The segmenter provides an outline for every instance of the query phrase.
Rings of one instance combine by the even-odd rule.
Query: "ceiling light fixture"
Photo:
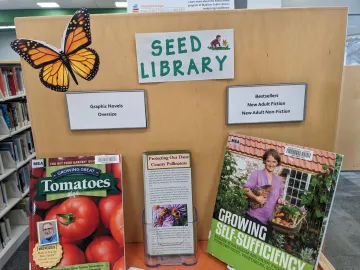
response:
[[[115,2],[115,6],[119,8],[127,8],[128,4],[127,6],[127,2]]]
[[[0,29],[15,29],[15,26],[0,26]]]
[[[38,2],[37,5],[43,8],[56,8],[61,7],[55,2]]]

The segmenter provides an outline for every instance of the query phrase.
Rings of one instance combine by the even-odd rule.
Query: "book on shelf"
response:
[[[5,225],[7,234],[11,240],[12,237],[12,232],[10,224],[10,222],[9,218],[4,218]]]
[[[6,225],[4,221],[3,222],[3,218],[1,222],[0,220],[0,231],[2,246],[5,247],[6,245],[10,240],[10,238],[8,234],[7,235]]]
[[[29,171],[29,164],[25,166],[24,166],[17,171],[18,177],[22,192],[23,194],[29,187],[29,176],[30,178]]]
[[[0,70],[0,94],[1,92],[0,97],[3,98],[6,96],[6,92],[5,85],[4,77],[1,67]]]
[[[24,191],[23,183],[22,182],[19,176],[18,172],[17,171],[14,175],[14,179],[16,180],[14,180],[16,184],[16,186],[21,193],[25,192]]]
[[[8,202],[8,198],[6,186],[4,182],[2,180],[0,183],[1,194],[2,196],[2,201],[5,206],[4,209],[7,206]]]
[[[34,152],[34,146],[31,131],[29,130],[19,134],[7,139],[0,142],[0,152],[9,151],[14,161],[18,163],[24,161],[30,157]]]
[[[12,197],[21,197],[29,188],[29,183],[30,177],[28,163],[28,165],[24,166],[8,176],[3,180],[2,181],[5,185],[7,190],[11,192]]]
[[[5,152],[3,153],[9,152],[13,160],[16,162],[18,161],[17,157],[18,157],[16,145],[14,142],[7,142],[4,141],[0,142],[0,152]]]
[[[11,124],[9,115],[8,111],[8,107],[7,104],[0,104],[0,108],[2,113],[3,120],[4,119],[7,126],[10,131],[11,131]]]
[[[25,134],[26,138],[26,141],[28,149],[31,155],[32,154],[35,152],[33,139],[32,134],[33,133],[29,130],[27,131],[26,131],[22,134]]]
[[[26,198],[22,199],[19,203],[15,205],[13,209],[19,209],[23,210],[26,214],[26,216],[29,216],[29,206],[28,197],[24,197]]]
[[[223,162],[207,246],[207,252],[236,269],[301,269],[305,270],[318,269],[317,267],[322,248],[343,159],[343,155],[302,146],[244,135],[232,133],[228,136]]]
[[[17,68],[16,71],[16,75],[18,86],[18,88],[20,93],[25,93],[25,89],[24,84],[22,72],[21,68]]]
[[[10,92],[9,89],[8,79],[7,72],[6,70],[2,70],[0,67],[0,71],[2,78],[1,83],[3,84],[1,85],[0,86],[0,87],[2,90],[3,97],[8,97]]]
[[[28,125],[30,121],[28,112],[27,103],[25,100],[23,101],[9,102],[1,104],[0,103],[1,114],[0,116],[3,118],[8,128],[11,132],[16,130],[24,126]]]
[[[18,90],[19,92],[16,76],[16,72],[15,68],[12,68],[8,74],[8,80],[11,96],[13,96],[17,95]]]
[[[0,152],[0,175],[5,173],[5,166],[7,165],[4,165],[3,160]]]
[[[13,96],[19,95],[25,92],[23,78],[22,74],[22,70],[19,68],[0,68],[0,90],[2,98],[5,98]]]
[[[23,193],[23,188],[17,174],[15,173],[13,174],[12,174],[3,180],[2,181],[3,185],[4,184],[7,194],[11,196],[11,198],[20,198]]]
[[[16,210],[16,206],[8,212],[4,217],[0,219],[0,240],[1,246],[5,247],[13,237],[14,228],[20,225],[27,226],[28,224],[27,212],[20,208]]]
[[[0,181],[0,210],[3,210],[7,205],[7,201],[6,194],[3,189],[4,189],[3,185],[4,186]]]

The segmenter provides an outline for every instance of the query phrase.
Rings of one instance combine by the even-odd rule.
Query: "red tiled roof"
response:
[[[335,153],[329,152],[301,146],[300,148],[307,149],[313,151],[313,156],[312,161],[305,160],[284,155],[285,146],[291,146],[298,147],[300,146],[275,141],[248,136],[231,133],[228,138],[227,147],[231,150],[243,153],[247,155],[253,156],[261,159],[265,151],[271,148],[277,150],[281,156],[281,160],[282,164],[289,165],[301,169],[317,172],[322,172],[322,165],[329,165],[334,169],[336,156]],[[235,144],[230,142],[231,137],[235,137],[240,139],[240,144]]]

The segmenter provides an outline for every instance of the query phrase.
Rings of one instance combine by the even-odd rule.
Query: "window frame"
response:
[[[283,194],[283,198],[281,199],[285,200],[288,193],[289,181],[291,177],[290,176],[292,171],[295,171],[295,177],[298,172],[299,172],[302,174],[306,173],[307,175],[306,183],[305,188],[304,190],[301,189],[300,186],[297,188],[292,187],[292,190],[297,189],[295,190],[301,191],[307,191],[310,185],[312,174],[308,172],[306,172],[299,170],[290,168],[286,168],[290,171],[289,172],[287,175],[286,179]],[[291,199],[294,198],[296,198],[291,195],[289,195]],[[296,197],[297,200],[301,198],[297,197]],[[300,180],[295,178],[292,179],[298,180]],[[300,207],[302,206],[301,204]]]

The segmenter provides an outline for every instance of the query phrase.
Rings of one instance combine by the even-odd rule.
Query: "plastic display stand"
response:
[[[144,241],[144,255],[145,265],[149,267],[154,268],[167,265],[167,266],[174,265],[192,266],[197,264],[198,259],[198,255],[197,248],[198,250],[197,239],[197,224],[198,220],[196,207],[193,209],[194,217],[193,222],[188,222],[188,225],[183,227],[187,227],[192,226],[194,234],[193,240],[194,244],[194,253],[192,254],[166,255],[152,256],[148,253],[147,246],[147,232],[149,228],[154,228],[154,225],[151,223],[145,223],[145,211],[143,211],[142,216],[143,229]],[[183,240],[188,230],[184,228],[184,232],[179,234],[178,241],[170,243],[166,241],[166,238],[161,238],[160,233],[158,239],[158,244],[167,247],[176,245],[176,249],[181,249],[185,244]],[[159,228],[159,230],[163,230],[165,228]]]

